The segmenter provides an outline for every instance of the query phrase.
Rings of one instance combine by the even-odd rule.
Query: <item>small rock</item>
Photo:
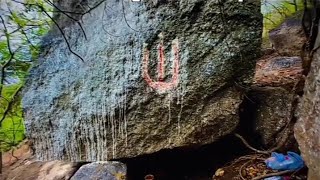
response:
[[[71,179],[72,180],[86,180],[90,179],[109,180],[125,180],[126,178],[126,165],[122,163],[118,162],[96,162],[88,164],[87,164],[81,167],[74,175]]]
[[[143,178],[146,180],[154,180],[154,176],[150,174],[147,175]]]
[[[216,177],[220,177],[224,175],[225,171],[221,168],[220,168],[216,170],[215,175]]]

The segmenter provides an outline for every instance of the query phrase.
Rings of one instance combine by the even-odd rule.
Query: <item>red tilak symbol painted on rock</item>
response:
[[[173,89],[173,88],[177,87],[179,80],[179,44],[177,39],[173,40],[172,43],[172,52],[174,56],[173,62],[172,77],[171,81],[169,82],[164,82],[165,74],[165,61],[166,61],[164,52],[163,39],[162,34],[159,35],[160,38],[160,42],[158,46],[158,64],[157,68],[158,74],[158,79],[157,81],[153,81],[150,77],[149,73],[148,72],[148,68],[150,52],[147,48],[145,44],[144,46],[143,59],[143,77],[149,86],[153,88],[162,92]]]

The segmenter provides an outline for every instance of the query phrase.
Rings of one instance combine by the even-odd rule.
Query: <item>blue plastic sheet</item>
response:
[[[272,153],[270,158],[268,158],[265,162],[268,168],[270,168],[274,170],[296,170],[301,168],[304,166],[304,162],[300,155],[297,154],[289,151],[286,155],[274,152]]]
[[[284,179],[280,176],[274,176],[272,177],[266,178],[263,180],[282,180]]]

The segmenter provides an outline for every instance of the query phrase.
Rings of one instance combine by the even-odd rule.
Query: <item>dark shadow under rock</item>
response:
[[[145,176],[149,174],[154,176],[155,180],[210,180],[217,169],[221,167],[235,158],[247,153],[247,149],[240,140],[233,136],[228,136],[221,139],[217,142],[199,147],[194,147],[179,149],[163,150],[157,153],[141,156],[134,158],[121,160],[126,163],[128,168],[128,180],[144,179]]]

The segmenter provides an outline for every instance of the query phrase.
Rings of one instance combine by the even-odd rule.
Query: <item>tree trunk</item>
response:
[[[2,174],[2,152],[0,150],[0,174]]]

